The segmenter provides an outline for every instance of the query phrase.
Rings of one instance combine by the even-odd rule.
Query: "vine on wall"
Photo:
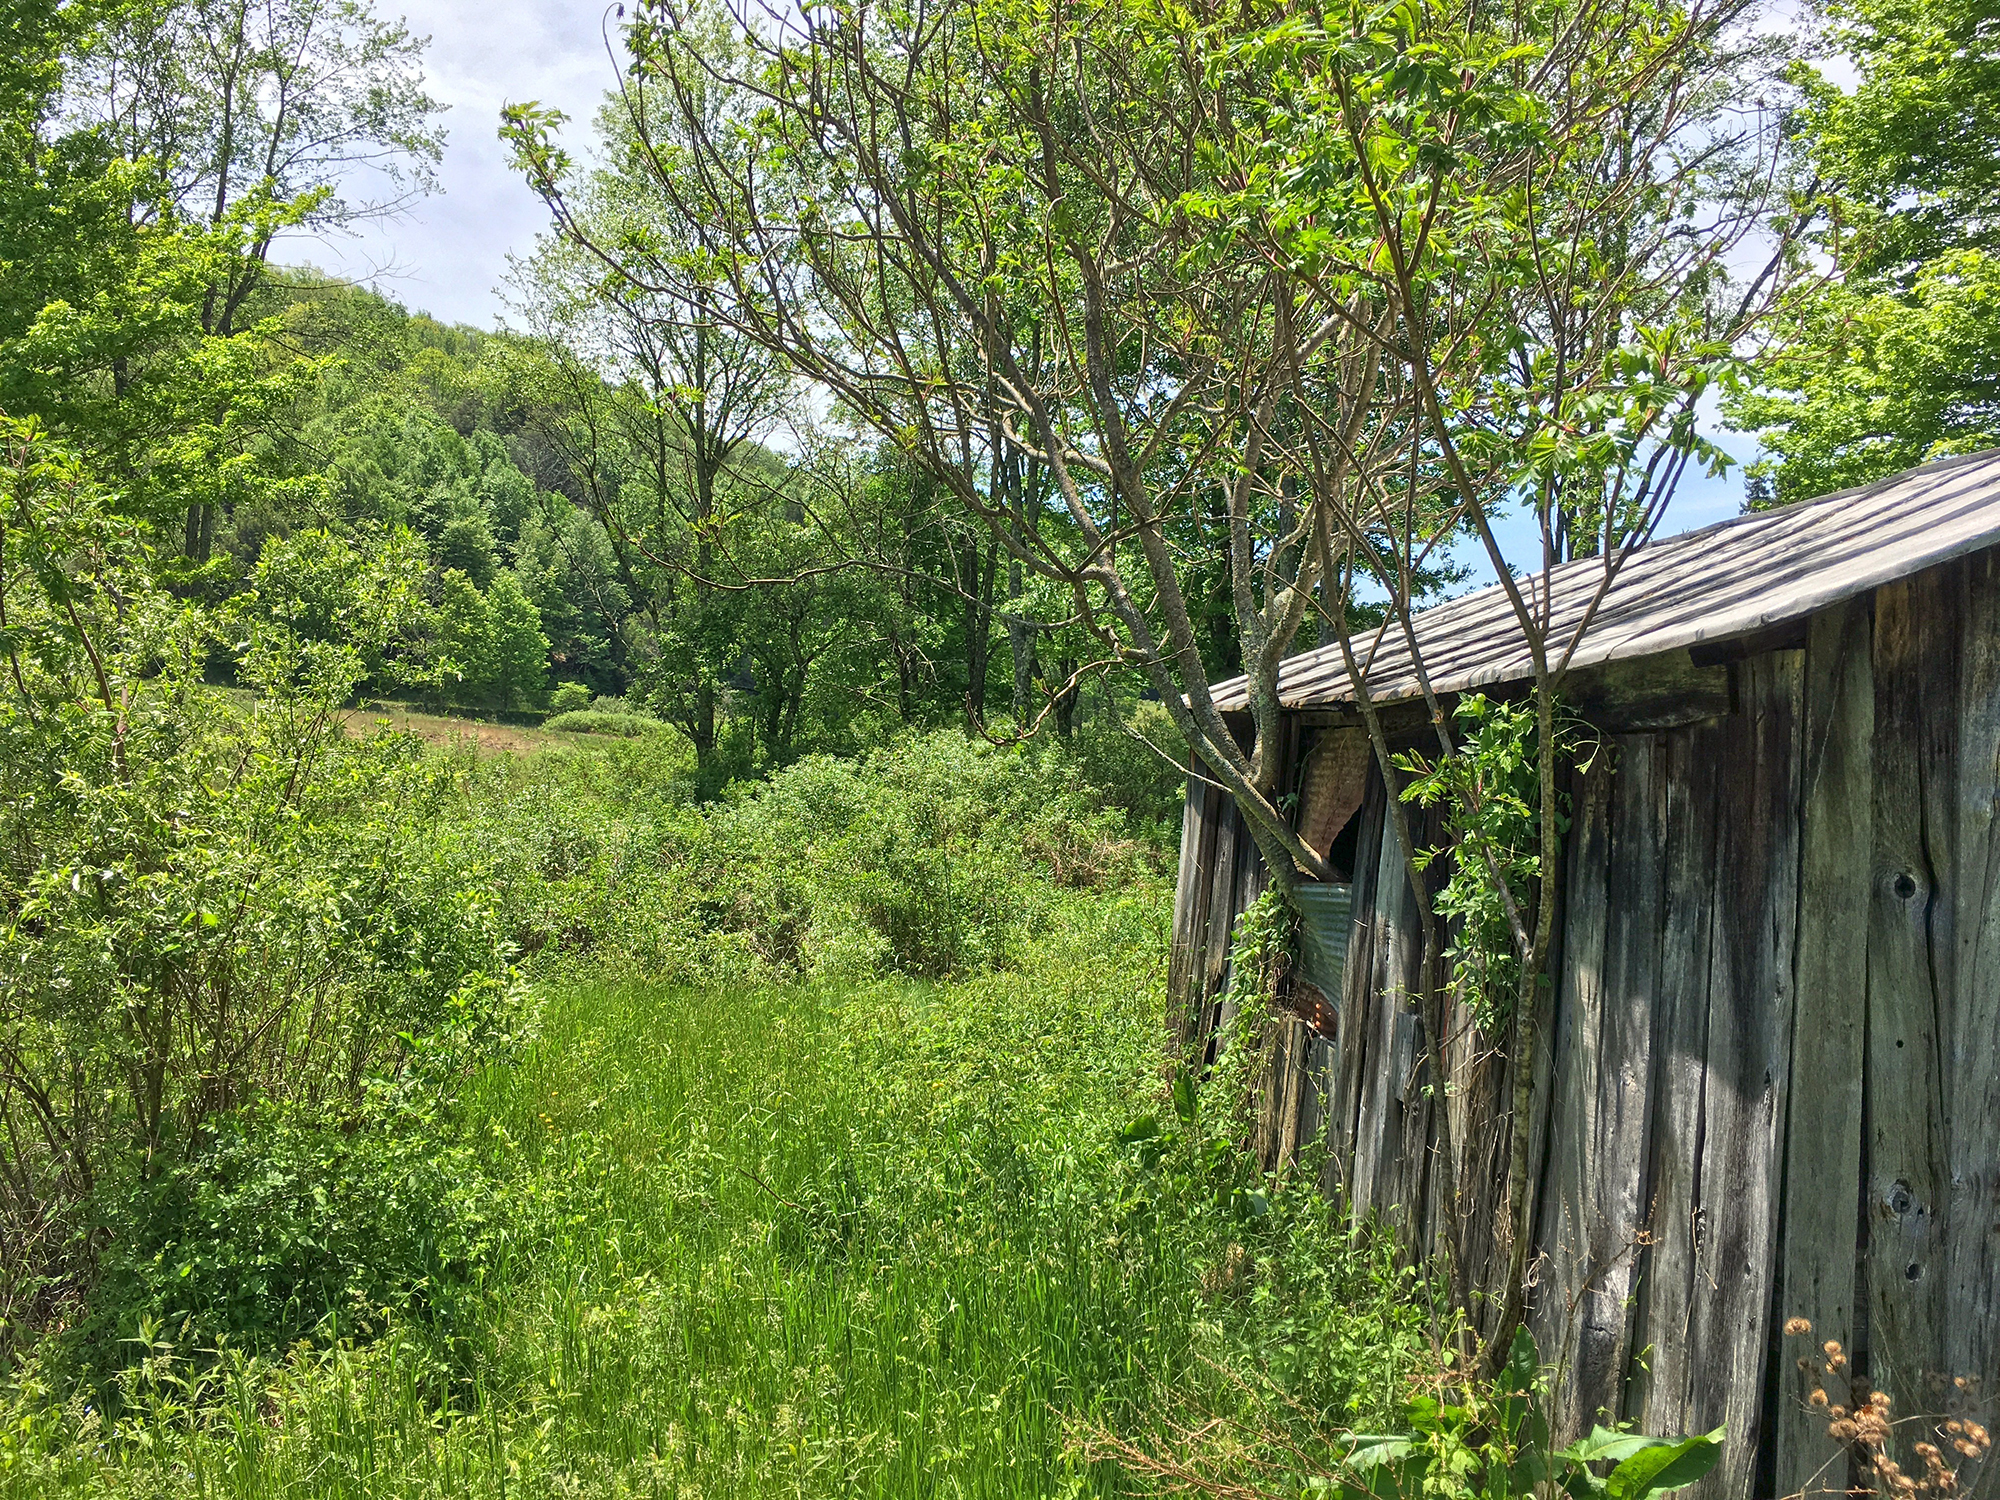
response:
[[[1416,868],[1426,872],[1441,854],[1451,854],[1448,878],[1435,896],[1435,908],[1449,923],[1450,942],[1444,951],[1455,991],[1471,1006],[1480,1029],[1491,1036],[1508,1020],[1520,986],[1521,932],[1533,910],[1542,874],[1539,768],[1535,709],[1531,702],[1507,703],[1472,694],[1461,697],[1453,713],[1462,728],[1458,753],[1433,759],[1413,750],[1394,759],[1397,767],[1411,776],[1402,799],[1427,809],[1444,806],[1447,841],[1416,853]],[[1559,759],[1575,756],[1583,744],[1587,727],[1572,715],[1558,713],[1554,750]],[[1554,812],[1559,834],[1569,831],[1567,799],[1559,796]]]

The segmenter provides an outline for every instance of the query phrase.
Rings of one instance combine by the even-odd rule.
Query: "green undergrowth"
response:
[[[1418,1338],[1416,1316],[1383,1251],[1358,1242],[1319,1195],[1284,1183],[1222,1194],[1213,1170],[1163,1171],[1157,1138],[1133,1147],[1135,1114],[1172,1112],[1161,1068],[1164,885],[1157,880],[1052,905],[1008,965],[945,982],[908,978],[691,989],[633,980],[552,980],[527,1048],[469,1083],[452,1136],[490,1178],[494,1246],[445,1337],[436,1322],[394,1319],[373,1339],[311,1340],[266,1353],[176,1347],[173,1329],[149,1328],[112,1402],[69,1390],[31,1359],[15,1370],[0,1443],[0,1494],[268,1496],[1078,1496],[1144,1492],[1140,1479],[1103,1456],[1107,1435],[1147,1436],[1216,1412],[1292,1413],[1309,1428],[1358,1425],[1396,1405]]]
[[[949,732],[906,738],[858,757],[812,756],[710,803],[693,799],[684,762],[662,735],[468,767],[469,790],[453,832],[462,866],[498,893],[516,947],[539,973],[633,973],[695,987],[860,979],[892,974],[939,979],[1019,965],[1034,934],[1066,904],[1117,891],[1163,891],[1172,851],[1164,838],[1136,828],[1070,756],[1049,747],[997,748]],[[1158,946],[1165,951],[1165,904],[1159,904]]]
[[[556,714],[543,721],[542,727],[547,730],[581,734],[607,735],[628,738],[634,738],[666,732],[667,727],[662,721],[644,715],[588,709],[579,709]]]
[[[1001,748],[937,732],[847,758],[814,756],[704,801],[667,733],[480,761],[396,736],[309,735],[266,804],[192,792],[150,886],[108,885],[92,909],[130,950],[123,970],[76,953],[78,927],[49,923],[16,937],[13,1035],[47,1078],[69,1078],[101,1169],[78,1186],[69,1155],[15,1133],[0,1152],[0,1496],[1083,1496],[1144,1492],[1142,1456],[1222,1420],[1248,1437],[1244,1468],[1397,1410],[1425,1339],[1407,1278],[1307,1182],[1267,1178],[1243,1148],[1246,1050],[1201,1088],[1170,1060],[1163,1004],[1171,906],[1170,842],[1115,801],[1103,767],[1055,746]],[[251,1068],[185,1026],[153,1055],[125,1022],[135,994],[232,1038],[266,1039]],[[175,1108],[162,1127],[109,1086],[152,1056]],[[195,740],[220,767],[250,731],[227,713]],[[137,923],[183,885],[187,918]],[[43,820],[81,848],[91,830]]]

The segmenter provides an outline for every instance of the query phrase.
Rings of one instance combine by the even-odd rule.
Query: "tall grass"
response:
[[[945,984],[910,981],[698,991],[637,983],[571,983],[550,995],[528,1054],[474,1082],[464,1126],[497,1175],[504,1246],[481,1290],[477,1332],[445,1348],[426,1329],[402,1328],[365,1346],[299,1347],[275,1359],[175,1350],[165,1329],[127,1374],[123,1414],[113,1421],[37,1386],[33,1363],[18,1372],[0,1448],[0,1493],[240,1496],[1076,1496],[1130,1493],[1119,1471],[1081,1456],[1084,1430],[1142,1431],[1192,1410],[1226,1410],[1258,1382],[1316,1421],[1356,1420],[1393,1404],[1416,1333],[1383,1261],[1349,1244],[1336,1216],[1311,1193],[1283,1191],[1254,1223],[1196,1201],[1165,1204],[1118,1134],[1159,1096],[1164,902],[1155,886],[1061,905],[1017,968]]]

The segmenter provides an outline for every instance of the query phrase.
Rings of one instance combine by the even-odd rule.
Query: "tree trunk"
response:
[[[1019,601],[1024,591],[1022,569],[1018,560],[1011,560],[1008,571],[1008,611],[1005,617],[1012,669],[1012,710],[1017,727],[1026,725],[1034,719],[1033,684],[1037,668],[1034,629],[1019,613]]]
[[[1071,680],[1078,664],[1074,657],[1062,656],[1057,661],[1058,685],[1053,702],[1053,716],[1058,735],[1066,744],[1074,739],[1076,714],[1080,699],[1079,689]]]
[[[209,561],[212,553],[214,522],[213,507],[205,503],[197,502],[188,506],[185,521],[184,555],[199,565]]]
[[[989,541],[983,555],[975,548],[973,552],[973,574],[965,605],[965,646],[968,676],[967,693],[968,727],[976,729],[983,723],[990,661],[994,588],[996,583],[999,545],[997,539]]]

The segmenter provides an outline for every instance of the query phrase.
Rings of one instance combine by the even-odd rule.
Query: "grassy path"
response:
[[[456,1343],[442,1358],[434,1329],[273,1361],[224,1361],[232,1399],[190,1423],[173,1357],[158,1359],[134,1384],[133,1412],[110,1442],[87,1412],[55,1460],[29,1465],[23,1444],[0,1443],[0,1488],[6,1492],[338,1496],[1046,1496],[1115,1493],[1115,1475],[1076,1458],[1066,1417],[1131,1417],[1188,1350],[1193,1272],[1164,1240],[1121,1237],[1119,1129],[1154,1088],[1159,1064],[1159,978],[1149,902],[1131,901],[1084,930],[1054,935],[1029,969],[952,984],[693,993],[630,983],[574,983],[548,996],[538,1040],[518,1064],[477,1081],[466,1114],[504,1181],[493,1229],[504,1245],[487,1293],[442,1319]]]
[[[969,985],[694,997],[627,987],[566,994],[539,1055],[481,1104],[521,1152],[542,1233],[515,1253],[533,1260],[532,1297],[510,1302],[491,1361],[511,1391],[538,1393],[513,1411],[537,1462],[614,1488],[648,1474],[661,1493],[1034,1496],[1095,1490],[1066,1448],[1060,1416],[1143,1400],[1153,1370],[1184,1360],[1189,1309],[1175,1301],[1187,1280],[1158,1247],[1115,1244],[1116,1135],[1156,1060],[1157,1020],[1143,988],[1042,982],[1030,1008],[1019,976]]]
[[[1195,1179],[1175,1196],[1118,1138],[1137,1113],[1160,1107],[1161,987],[1157,900],[1137,896],[1077,906],[1014,970],[954,983],[692,992],[637,983],[578,982],[549,991],[536,1041],[517,1063],[474,1081],[462,1118],[495,1173],[492,1264],[482,1289],[440,1300],[430,1319],[360,1346],[191,1362],[169,1349],[137,1366],[120,1421],[21,1399],[0,1411],[0,1495],[86,1494],[375,1500],[459,1497],[1083,1497],[1138,1493],[1122,1472],[1079,1454],[1085,1427],[1155,1435],[1174,1420],[1233,1411],[1250,1435],[1298,1420],[1311,1435],[1394,1402],[1418,1329],[1382,1258],[1354,1254],[1341,1219],[1312,1191],[1279,1191],[1248,1221]],[[1227,1368],[1251,1372],[1278,1400],[1260,1400]]]

